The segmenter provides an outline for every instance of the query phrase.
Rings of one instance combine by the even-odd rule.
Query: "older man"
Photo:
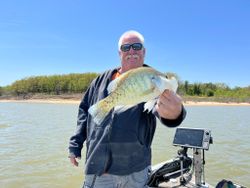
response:
[[[144,46],[144,37],[139,33],[135,31],[128,31],[121,36],[118,44],[119,54],[121,61],[121,66],[105,72],[93,81],[84,96],[80,104],[79,108],[77,128],[75,135],[70,138],[69,154],[71,163],[78,167],[77,158],[81,158],[81,150],[83,146],[83,142],[86,141],[87,152],[86,156],[84,188],[94,187],[99,188],[103,187],[108,188],[140,188],[147,187],[146,183],[148,176],[148,171],[151,164],[151,145],[156,126],[156,117],[158,117],[163,124],[169,127],[174,127],[179,125],[185,117],[186,112],[182,104],[180,97],[171,91],[165,90],[160,96],[152,112],[151,113],[143,112],[143,108],[144,102],[131,107],[119,107],[111,110],[104,122],[100,125],[95,124],[89,116],[88,111],[89,107],[108,95],[107,88],[110,82],[117,77],[127,71],[138,67],[145,66],[144,61],[146,50]]]

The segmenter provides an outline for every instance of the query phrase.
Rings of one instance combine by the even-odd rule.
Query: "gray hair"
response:
[[[126,32],[122,34],[118,42],[118,49],[120,52],[120,46],[121,48],[122,41],[124,37],[131,34],[132,35],[134,35],[139,38],[141,42],[143,45],[144,47],[144,39],[143,35],[138,32],[134,30],[129,30],[131,31],[126,31]]]

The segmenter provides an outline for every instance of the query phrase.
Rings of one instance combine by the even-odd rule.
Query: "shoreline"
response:
[[[26,99],[22,100],[10,99],[0,99],[0,103],[36,103],[53,104],[80,104],[80,100],[76,99]],[[227,102],[229,103],[221,102],[214,102],[198,101],[200,102],[192,101],[185,101],[183,102],[184,106],[250,106],[250,103],[245,103]]]
[[[187,102],[183,102],[184,106],[250,106],[250,103],[241,102],[243,103],[230,102],[226,103],[227,102],[207,102],[203,101],[202,103],[202,101],[198,102],[192,101],[185,101]]]
[[[10,99],[2,99],[1,98],[0,103],[36,103],[53,104],[80,104],[80,100],[66,99],[26,99],[22,100]]]

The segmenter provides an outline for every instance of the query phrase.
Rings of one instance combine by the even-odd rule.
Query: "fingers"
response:
[[[169,90],[165,90],[160,96],[158,102],[158,106],[162,106],[162,105],[166,106],[164,105],[169,105],[169,103],[173,103],[176,97],[176,94],[173,92]]]
[[[170,119],[174,119],[178,117],[178,116],[181,112],[182,106],[182,102],[180,96],[176,95],[173,91],[167,90],[165,90],[160,96],[157,102],[156,109],[161,117],[167,118]]]
[[[76,159],[75,157],[70,157],[70,160],[71,162],[74,166],[78,166],[79,164]]]

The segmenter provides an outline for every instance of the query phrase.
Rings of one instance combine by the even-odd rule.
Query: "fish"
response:
[[[88,109],[88,113],[92,116],[93,120],[96,124],[100,125],[108,114],[114,107],[119,106],[132,106],[143,102],[147,102],[144,105],[144,111],[148,110],[148,114],[152,110],[158,97],[163,93],[165,89],[171,90],[176,93],[178,86],[178,82],[174,76],[169,79],[162,73],[150,67],[138,67],[140,68],[135,68],[128,71],[122,74],[117,78],[110,82],[107,88],[108,92],[108,96],[102,99],[93,105]]]

